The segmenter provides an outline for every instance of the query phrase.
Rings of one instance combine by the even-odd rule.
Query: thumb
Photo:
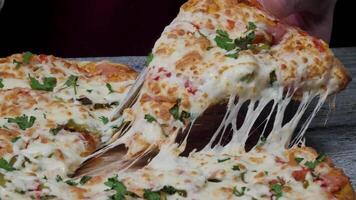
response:
[[[279,18],[283,18],[288,16],[295,12],[296,12],[297,0],[259,0],[259,1],[265,9],[275,16]]]

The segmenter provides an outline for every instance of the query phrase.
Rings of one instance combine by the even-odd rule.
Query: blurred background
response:
[[[163,29],[175,17],[185,0],[62,0],[38,0],[34,1],[14,0],[6,0],[0,15],[0,58],[18,52],[30,51],[36,53],[52,54],[62,57],[83,57],[106,56],[147,55],[150,51],[155,41],[160,35]],[[334,25],[330,47],[339,47],[356,46],[356,30],[353,26],[356,19],[352,14],[354,12],[353,1],[347,0],[338,0],[334,17]]]

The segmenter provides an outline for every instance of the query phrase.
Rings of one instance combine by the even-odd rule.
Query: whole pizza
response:
[[[355,195],[348,177],[334,165],[330,158],[304,145],[304,134],[310,122],[328,96],[344,89],[352,78],[324,41],[309,35],[298,28],[284,24],[270,14],[255,0],[190,0],[182,6],[178,15],[164,30],[147,59],[142,86],[127,105],[127,99],[139,73],[126,65],[104,61],[97,62],[77,61],[26,52],[0,59],[0,200],[32,199],[39,200],[57,199],[62,200],[108,200],[141,199],[154,200],[177,199],[242,199],[246,200],[321,199],[354,200]],[[218,104],[226,104],[226,111],[220,125],[204,148],[185,154],[190,131],[196,120],[209,108]],[[90,170],[78,175],[77,170],[91,157],[99,157],[106,165],[92,165]],[[296,107],[290,117],[286,117],[287,108],[292,104]],[[252,138],[257,138],[252,148],[247,148],[246,143]],[[114,150],[115,157],[104,157],[102,153]],[[311,113],[306,116],[305,110],[309,108],[316,102]],[[117,117],[117,112],[124,103],[126,108]],[[209,134],[201,132],[199,136],[204,139]],[[259,123],[261,115],[265,116],[263,122]],[[262,130],[256,133],[254,126]]]

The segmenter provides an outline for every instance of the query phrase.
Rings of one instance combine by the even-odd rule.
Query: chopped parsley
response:
[[[20,139],[22,137],[18,136],[11,139],[12,144],[13,143],[14,143]]]
[[[56,87],[57,81],[55,77],[45,77],[42,79],[42,83],[41,83],[36,79],[28,74],[30,82],[30,87],[35,90],[52,91]]]
[[[247,183],[245,179],[245,176],[247,172],[245,171],[243,172],[239,175],[241,179],[244,183]]]
[[[59,175],[56,176],[56,181],[59,182],[63,181],[63,178]]]
[[[150,52],[146,58],[146,62],[145,63],[147,67],[152,61],[154,57],[155,56],[151,53]]]
[[[171,186],[167,185],[169,186],[164,186],[160,191],[170,195],[172,195],[176,193],[180,196],[185,197],[187,196],[187,194],[186,190],[182,190],[174,188],[175,187]]]
[[[247,188],[245,187],[241,187],[241,190],[239,190],[235,187],[237,186],[233,187],[233,193],[235,196],[240,197],[244,195]]]
[[[246,27],[245,36],[240,37],[235,39],[230,38],[229,34],[225,31],[218,29],[216,32],[216,36],[214,39],[215,43],[216,41],[217,46],[231,53],[226,54],[227,57],[234,58],[238,58],[240,50],[241,51],[250,49],[252,50],[259,49],[259,48],[263,49],[267,49],[267,46],[253,44],[254,41],[256,37],[255,32],[256,28],[257,28],[255,24],[252,22],[248,22],[248,24]]]
[[[65,183],[71,186],[75,186],[79,184],[72,180],[66,180]]]
[[[34,116],[30,116],[30,118],[26,115],[21,115],[23,116],[19,116],[14,118],[7,118],[8,121],[6,122],[11,123],[16,123],[19,127],[22,130],[26,130],[27,128],[31,128],[33,125],[36,119]]]
[[[270,79],[270,85],[273,85],[277,80],[277,78],[275,70],[272,71],[272,73],[271,71],[269,75]]]
[[[232,158],[226,158],[222,159],[219,159],[217,160],[218,162],[219,163],[227,161],[231,159]]]
[[[320,155],[313,161],[308,161],[304,163],[305,166],[310,169],[313,170],[315,169],[315,167],[325,160],[326,156],[327,155],[322,154]]]
[[[179,112],[179,108],[181,100],[182,99],[178,98],[176,103],[173,107],[169,109],[170,114],[172,115],[175,120],[181,120],[179,121],[184,122],[184,119],[189,119],[191,116],[192,115],[188,112],[183,110],[180,114]]]
[[[240,165],[234,165],[232,168],[232,170],[236,171],[240,171],[241,169],[240,170]]]
[[[80,179],[79,184],[82,185],[83,185],[87,183],[92,177],[90,176],[84,176]]]
[[[63,129],[63,126],[61,125],[57,125],[57,127],[55,128],[51,128],[49,131],[51,134],[56,135],[60,132],[59,131]]]
[[[15,69],[19,69],[22,63],[16,60],[13,60],[13,64],[16,64]]]
[[[254,79],[255,75],[255,73],[253,72],[249,74],[247,74],[241,78],[241,81],[248,83],[249,83]]]
[[[79,77],[74,75],[70,75],[66,82],[65,83],[66,86],[69,87],[73,87],[75,95],[76,93],[77,95],[77,86],[78,88],[77,82],[79,78]]]
[[[4,87],[3,80],[4,79],[0,78],[0,88],[3,88]]]
[[[12,165],[3,158],[0,158],[0,168],[5,170],[8,171],[13,171],[15,170]]]
[[[155,121],[157,121],[153,116],[149,114],[145,114],[144,118],[147,122],[151,123]]]
[[[116,193],[110,197],[110,199],[115,200],[122,200],[126,199],[125,196],[125,195],[129,194],[126,187],[123,183],[119,181],[117,176],[113,176],[115,177],[108,178],[108,180],[103,183],[111,189],[116,191]]]
[[[274,194],[277,200],[278,199],[281,197],[282,197],[283,193],[283,186],[281,184],[277,183],[272,185],[271,184],[271,189]]]
[[[114,91],[112,88],[111,84],[107,83],[106,82],[106,86],[109,91],[109,94],[113,93]]]
[[[159,192],[157,192],[147,189],[144,190],[144,195],[143,197],[148,200],[161,200],[161,196]]]
[[[300,157],[295,157],[295,161],[299,164],[300,163],[305,159]]]
[[[105,126],[109,121],[109,119],[107,117],[103,116],[101,116],[100,119],[103,123]]]
[[[209,182],[213,182],[218,183],[216,182],[221,182],[221,180],[219,179],[214,178],[210,178],[206,180]]]
[[[23,56],[23,64],[29,64],[30,62],[30,60],[33,55],[31,52],[25,52]]]

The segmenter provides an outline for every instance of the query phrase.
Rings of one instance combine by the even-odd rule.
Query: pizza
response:
[[[329,158],[304,145],[303,136],[308,125],[328,95],[338,92],[345,88],[351,79],[349,74],[325,43],[297,28],[284,24],[264,10],[260,4],[253,0],[246,1],[226,0],[191,0],[183,5],[176,19],[166,27],[147,60],[147,74],[143,85],[131,106],[125,110],[119,118],[112,121],[111,116],[125,99],[138,74],[128,66],[107,61],[91,62],[68,60],[46,55],[37,55],[27,52],[0,59],[0,199],[146,199],[150,200],[171,199],[328,199],[351,200],[355,198],[350,181],[341,169],[336,168]],[[219,128],[215,132],[209,143],[201,150],[192,152],[187,156],[180,156],[186,146],[189,130],[196,120],[208,108],[219,103],[227,103],[227,110]],[[77,178],[71,176],[86,159],[100,154],[119,145],[124,146],[125,151],[120,158],[103,168]],[[266,120],[273,124],[269,130],[266,122],[256,145],[247,152],[245,148],[246,141],[253,135],[252,128],[260,114],[268,106],[272,107]],[[284,120],[285,110],[292,100],[300,101],[296,111],[288,122]],[[317,100],[317,105],[305,122],[300,122],[312,100]],[[243,106],[247,107],[242,126],[238,127],[235,122]],[[176,137],[186,133],[183,143],[176,143]],[[221,140],[227,137],[230,132],[234,133],[226,145]],[[292,137],[299,124],[302,128]],[[152,157],[145,158],[150,153]]]

